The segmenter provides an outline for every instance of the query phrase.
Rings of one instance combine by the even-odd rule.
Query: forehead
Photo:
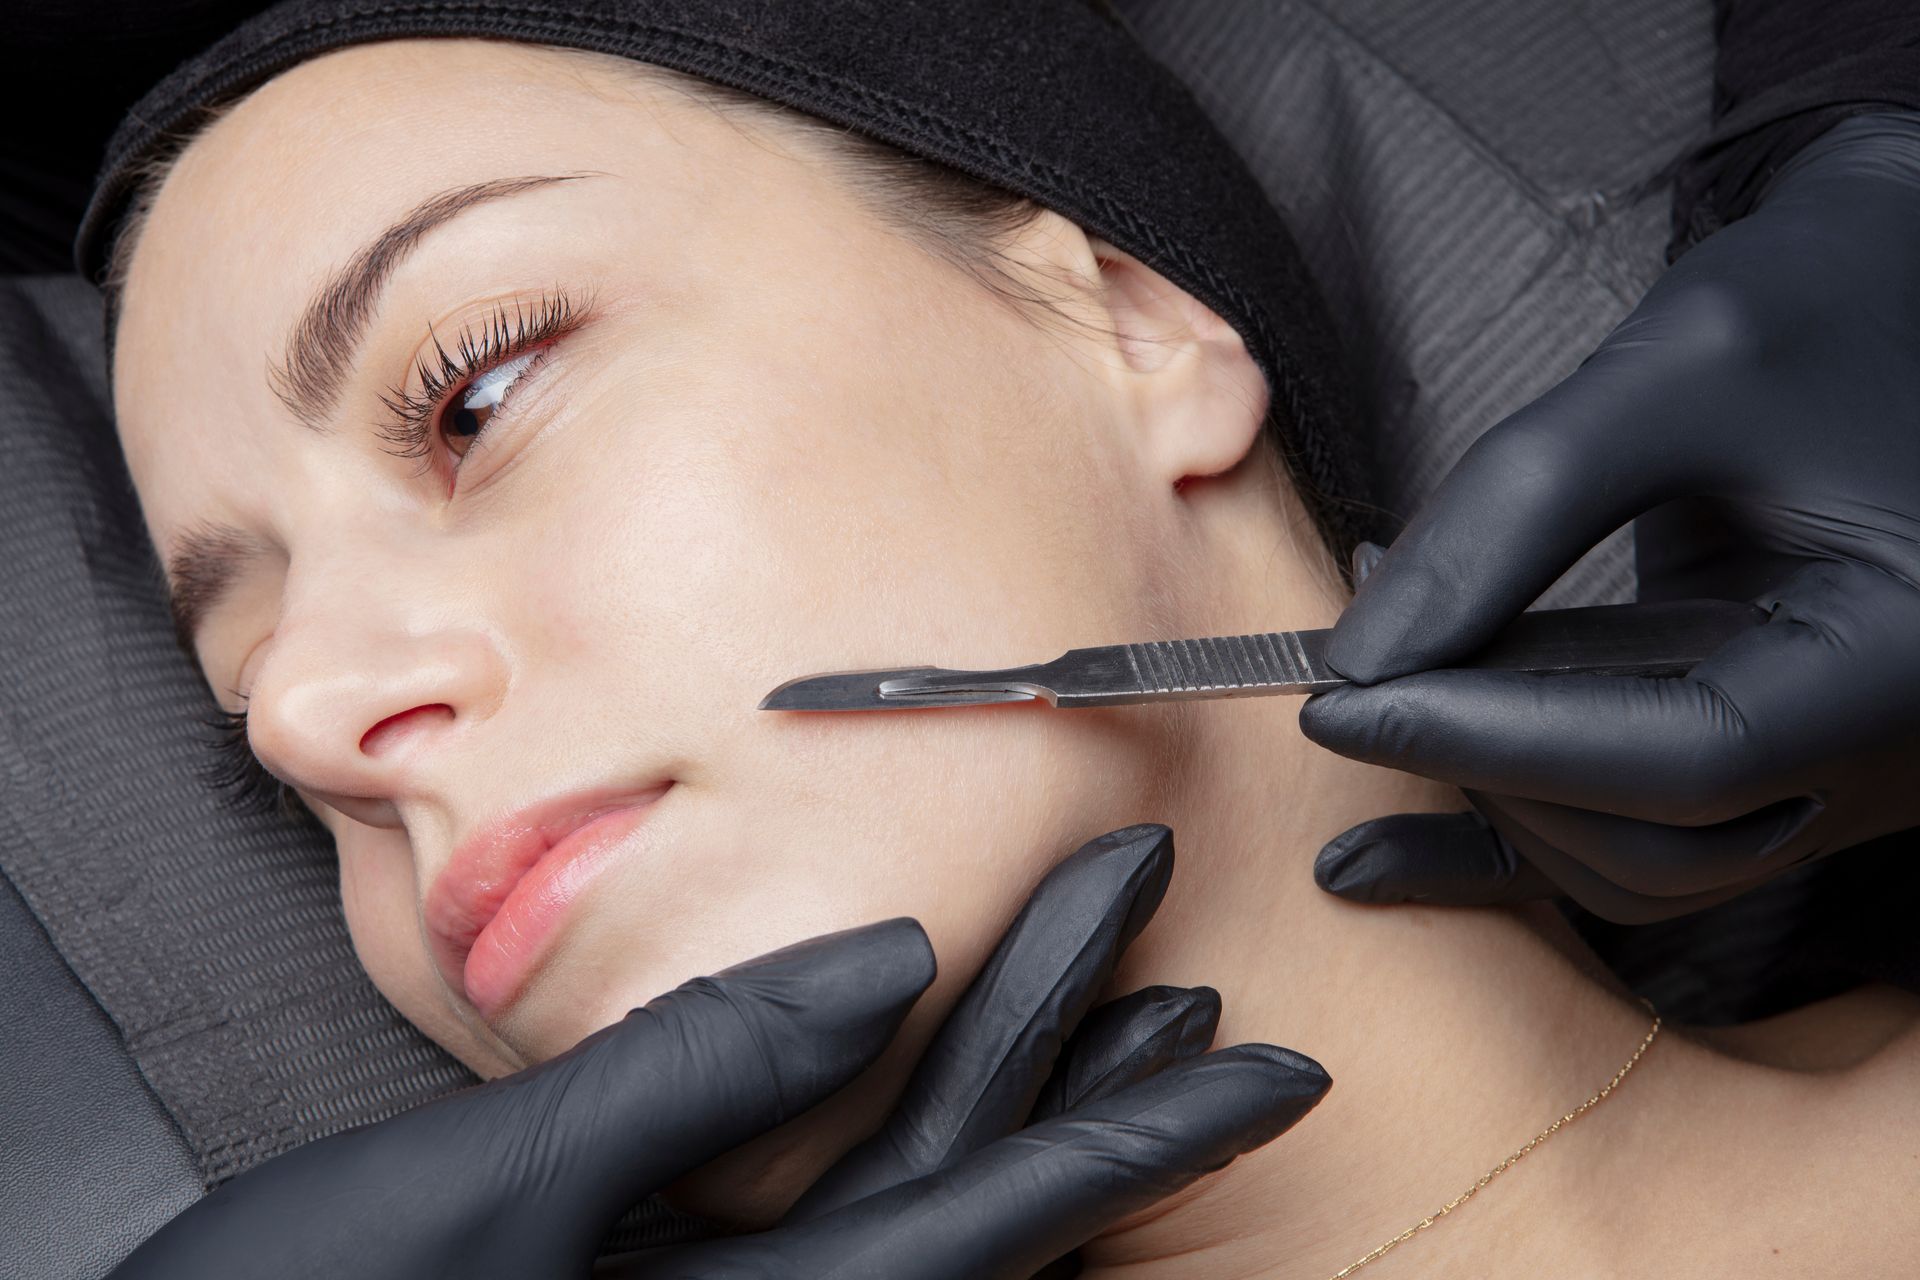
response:
[[[694,125],[683,101],[605,57],[501,41],[417,39],[351,46],[295,66],[253,92],[193,140],[165,179],[136,247],[125,291],[125,325],[137,334],[146,313],[162,307],[170,330],[182,323],[185,299],[209,294],[240,330],[257,331],[250,322],[286,316],[317,280],[422,194],[493,177],[594,168],[618,154],[681,134]]]
[[[196,138],[164,181],[133,250],[115,353],[115,394],[121,434],[151,528],[161,534],[195,512],[189,500],[220,467],[243,467],[227,450],[270,416],[286,416],[272,399],[266,373],[314,290],[380,232],[434,193],[497,179],[582,172],[601,176],[506,201],[433,232],[440,295],[480,282],[456,278],[460,248],[521,229],[549,244],[631,243],[637,217],[665,243],[754,200],[759,182],[778,183],[783,202],[798,200],[807,171],[642,65],[603,55],[491,39],[409,39],[352,46],[297,65],[253,92]],[[396,301],[424,302],[401,287],[405,269],[394,281]]]

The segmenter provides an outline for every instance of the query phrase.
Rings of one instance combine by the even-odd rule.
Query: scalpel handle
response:
[[[1063,708],[1149,701],[1318,693],[1348,682],[1325,664],[1328,629],[1115,645],[1073,650],[1054,661],[1032,669],[1031,693]],[[1730,639],[1767,621],[1767,612],[1749,604],[1712,600],[1683,601],[1534,611],[1520,615],[1485,648],[1455,666],[1539,674],[1682,675]]]

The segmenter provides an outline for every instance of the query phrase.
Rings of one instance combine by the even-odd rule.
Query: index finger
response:
[[[803,1222],[889,1186],[935,1171],[1018,1128],[1027,1118],[1068,1036],[1111,977],[1120,955],[1154,916],[1168,885],[1174,860],[1172,832],[1160,824],[1139,824],[1104,834],[1082,845],[1045,876],[927,1049],[888,1123],[814,1184],[785,1220]]]
[[[1699,479],[1681,432],[1650,427],[1669,418],[1687,398],[1675,391],[1658,361],[1632,346],[1602,350],[1550,392],[1487,431],[1470,447],[1361,584],[1333,631],[1325,656],[1333,669],[1359,684],[1371,683],[1448,664],[1482,647],[1588,550],[1643,511],[1697,487]]]

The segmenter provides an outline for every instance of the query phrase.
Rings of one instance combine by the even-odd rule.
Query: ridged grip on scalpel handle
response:
[[[1134,645],[1111,645],[1102,649],[1075,649],[1060,665],[1063,669],[1054,688],[1055,706],[1094,706],[1141,700],[1226,699],[1285,693],[1316,693],[1347,682],[1329,671],[1320,653],[1328,639],[1326,631],[1261,631],[1255,635],[1217,635],[1173,641],[1143,641]],[[1113,670],[1125,661],[1125,670]],[[1068,661],[1082,655],[1081,663]]]
[[[1712,599],[1525,612],[1482,649],[1457,666],[1535,674],[1682,675],[1736,635],[1766,622],[1768,613],[1751,605]],[[1131,644],[1073,651],[1048,666],[1059,706],[1087,706],[1149,698],[1155,700],[1321,692],[1347,682],[1325,663],[1328,629]],[[1106,669],[1113,660],[1096,656],[1110,653],[1123,656],[1128,668],[1122,680]]]

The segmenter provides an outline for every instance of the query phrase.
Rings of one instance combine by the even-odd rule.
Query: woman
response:
[[[1089,1270],[1143,1276],[1326,1275],[1396,1235],[1605,1083],[1649,1032],[1645,1011],[1593,976],[1565,936],[1514,915],[1375,913],[1321,896],[1304,867],[1327,837],[1377,813],[1459,807],[1450,792],[1310,748],[1286,699],[1059,712],[1016,706],[880,717],[761,714],[758,697],[794,674],[881,665],[1007,666],[1087,643],[1329,625],[1344,596],[1330,557],[1264,433],[1270,388],[1244,337],[1186,290],[1052,210],[987,200],[917,219],[867,152],[800,118],[771,114],[617,58],[503,41],[388,41],[326,53],[282,72],[196,135],[121,239],[114,377],[118,423],[150,531],[170,566],[186,639],[258,758],[336,837],[348,920],[367,971],[407,1017],[488,1077],[552,1057],[674,982],[800,938],[895,915],[920,919],[940,959],[940,980],[870,1085],[710,1167],[686,1197],[702,1210],[770,1218],[874,1119],[928,1030],[1046,868],[1089,834],[1143,820],[1175,829],[1184,862],[1157,921],[1129,951],[1115,984],[1208,982],[1223,993],[1222,1041],[1271,1040],[1309,1050],[1342,1084],[1293,1135],[1089,1245]],[[1463,1219],[1415,1245],[1423,1275],[1887,1271],[1912,1248],[1914,1008],[1870,991],[1803,1011],[1724,1047],[1663,1037],[1614,1100],[1543,1146]],[[498,907],[516,838],[606,811],[605,845]],[[377,267],[385,288],[313,311],[309,294],[352,262]],[[1275,989],[1294,957],[1320,960],[1310,987]],[[381,233],[410,210],[434,225]]]

